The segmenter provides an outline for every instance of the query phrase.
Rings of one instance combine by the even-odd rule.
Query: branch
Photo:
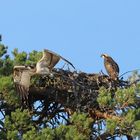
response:
[[[106,113],[107,112],[102,112],[98,110],[90,110],[89,113],[92,118],[105,119],[114,119],[120,121],[123,119],[121,117],[110,114]]]

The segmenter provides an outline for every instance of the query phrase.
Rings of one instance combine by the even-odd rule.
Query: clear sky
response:
[[[0,32],[3,36],[3,43],[9,46],[9,51],[11,51],[15,48],[19,48],[20,51],[25,51],[29,52],[33,50],[37,50],[39,51],[45,48],[52,50],[60,54],[72,62],[76,67],[79,70],[92,73],[93,72],[99,72],[102,68],[104,71],[103,61],[100,57],[101,53],[106,53],[113,57],[116,60],[120,67],[121,73],[133,69],[140,68],[140,0],[35,0],[0,0]]]

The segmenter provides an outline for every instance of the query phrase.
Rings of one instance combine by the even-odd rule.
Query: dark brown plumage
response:
[[[103,54],[100,56],[104,58],[104,65],[108,74],[112,80],[118,80],[119,72],[119,67],[117,63],[109,56],[107,54]]]

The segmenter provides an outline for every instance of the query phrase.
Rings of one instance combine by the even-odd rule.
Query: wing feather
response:
[[[109,62],[112,67],[112,68],[115,72],[119,73],[119,67],[117,63],[110,57],[108,57],[107,61]]]
[[[104,64],[107,72],[112,79],[117,79],[119,74],[119,67],[117,63],[110,57],[109,56],[104,59]]]
[[[55,62],[54,65],[55,63],[54,67],[60,59],[60,58],[69,64],[75,69],[74,65],[69,61],[63,57],[58,54],[47,49],[45,49],[45,52],[49,55],[47,56],[51,56],[48,54],[52,54],[53,55],[52,60],[53,61]],[[54,64],[51,64],[51,68],[53,65]]]
[[[28,102],[29,92],[30,80],[33,73],[30,68],[25,67],[21,66],[15,66],[14,69],[14,75],[13,75],[15,86],[16,91],[20,98],[23,104],[25,102],[27,106]]]
[[[28,93],[29,89],[28,89],[22,85],[15,83],[15,87],[18,95],[22,101],[27,101],[28,99],[29,91]]]

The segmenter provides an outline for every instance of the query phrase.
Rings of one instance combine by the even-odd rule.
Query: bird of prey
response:
[[[59,61],[61,59],[68,63],[69,64],[75,69],[75,68],[72,63],[67,60],[61,56],[49,50],[45,49],[43,51],[43,55],[41,59],[37,62],[36,67],[36,73],[39,74],[50,74],[52,69],[54,68],[54,67]]]
[[[117,63],[109,56],[106,54],[102,54],[101,57],[104,58],[104,65],[108,74],[112,80],[118,80],[119,72],[119,67]]]
[[[20,97],[22,101],[28,101],[29,90],[31,77],[32,76],[35,74],[35,68],[34,68],[27,66],[14,66],[14,70],[13,77],[15,85],[16,91],[18,92],[19,96]]]
[[[59,61],[61,59],[65,61],[69,64],[75,69],[75,68],[72,63],[69,62],[69,61],[57,54],[48,50],[44,49],[42,58],[37,62],[36,67],[28,66],[14,66],[14,72],[13,76],[16,89],[16,91],[17,91],[19,95],[22,100],[22,101],[26,101],[26,102],[28,101],[29,89],[30,85],[30,81],[32,76],[37,74],[42,75],[51,75],[51,71],[54,67]]]

